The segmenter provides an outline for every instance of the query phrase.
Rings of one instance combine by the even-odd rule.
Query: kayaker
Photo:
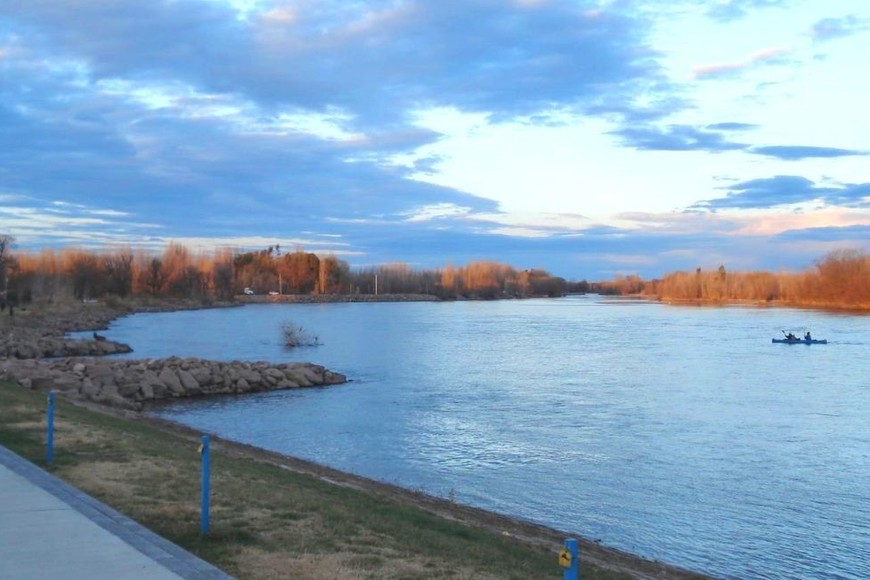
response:
[[[798,340],[798,338],[792,333],[790,332],[786,334],[786,339],[791,340]]]
[[[809,342],[810,341],[812,340],[810,331],[807,331],[804,337],[805,340]]]

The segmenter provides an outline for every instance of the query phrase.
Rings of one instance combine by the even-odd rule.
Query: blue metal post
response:
[[[201,518],[201,536],[207,536],[209,525],[209,487],[210,471],[209,436],[203,434],[201,447],[202,461],[202,477]]]
[[[48,394],[47,428],[46,464],[49,466],[52,464],[54,455],[53,443],[54,439],[54,420],[55,398],[55,392],[51,390]]]
[[[576,539],[571,538],[564,541],[564,549],[570,556],[570,561],[568,566],[563,568],[563,580],[579,580],[579,545]]]

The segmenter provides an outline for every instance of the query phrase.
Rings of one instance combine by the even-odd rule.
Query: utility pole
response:
[[[279,294],[283,294],[282,274],[279,270],[278,276],[279,288]],[[280,260],[281,255],[280,244],[275,244],[276,257]],[[279,266],[280,269],[280,263]]]

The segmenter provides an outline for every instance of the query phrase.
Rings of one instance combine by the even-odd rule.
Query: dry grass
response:
[[[550,578],[559,573],[551,550],[519,545],[496,534],[446,521],[422,510],[265,463],[222,453],[220,443],[213,445],[211,529],[206,540],[199,537],[200,460],[195,439],[155,428],[143,422],[108,415],[57,401],[55,463],[51,470],[60,477],[240,578]],[[44,457],[44,395],[0,383],[0,442],[41,465]]]

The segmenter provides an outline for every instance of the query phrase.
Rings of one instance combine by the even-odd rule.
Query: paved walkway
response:
[[[132,520],[0,446],[0,579],[89,579],[230,579],[225,573],[152,532]]]

